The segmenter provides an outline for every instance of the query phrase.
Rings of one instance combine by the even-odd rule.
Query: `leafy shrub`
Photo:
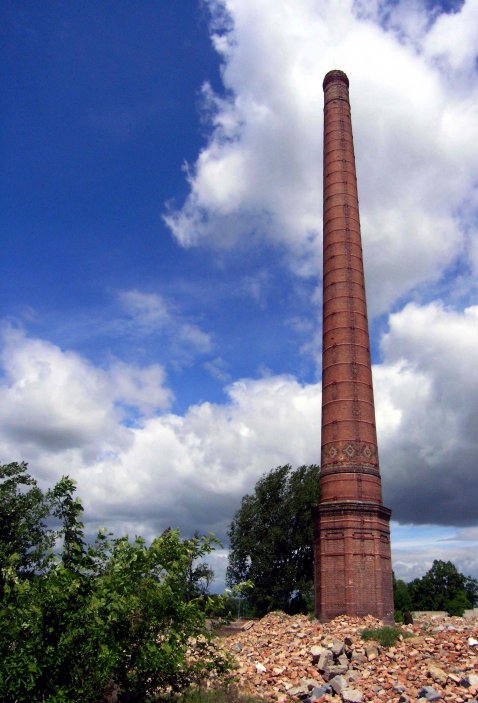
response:
[[[455,593],[454,597],[447,601],[445,606],[448,613],[453,616],[462,616],[465,610],[471,607],[470,599],[469,600],[465,591],[462,590]]]
[[[372,629],[366,629],[361,631],[361,637],[365,640],[374,640],[384,647],[391,647],[400,637],[405,638],[412,636],[408,632],[398,627],[390,626],[384,626],[384,627]]]
[[[217,539],[209,537],[181,540],[178,531],[168,530],[147,546],[141,537],[129,542],[127,537],[115,539],[100,532],[94,544],[85,547],[80,502],[73,497],[75,488],[71,479],[63,478],[51,492],[52,512],[62,521],[63,548],[58,558],[49,553],[44,570],[26,578],[17,570],[18,558],[14,552],[7,556],[2,568],[2,595],[0,604],[0,699],[5,703],[40,701],[47,703],[95,703],[109,690],[115,691],[121,703],[150,700],[159,691],[181,689],[213,672],[220,676],[228,671],[229,663],[214,647],[207,629],[204,598],[191,598],[191,564],[211,551]]]

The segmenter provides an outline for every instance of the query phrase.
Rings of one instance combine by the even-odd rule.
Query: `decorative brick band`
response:
[[[391,517],[391,510],[383,505],[379,505],[370,501],[335,501],[332,503],[323,503],[318,505],[315,509],[316,515],[330,516],[337,515],[342,516],[346,514],[358,516],[361,518],[372,517],[377,517],[388,523]]]
[[[354,465],[361,464],[373,464],[378,462],[377,448],[375,444],[351,440],[346,440],[345,442],[324,444],[322,448],[322,468],[325,465],[333,465],[337,468],[336,464],[350,464]]]
[[[378,467],[368,466],[358,466],[355,464],[347,466],[348,465],[342,465],[338,466],[334,465],[322,465],[321,468],[320,473],[322,477],[327,475],[344,473],[351,474],[361,474],[375,476],[380,476],[380,473]]]

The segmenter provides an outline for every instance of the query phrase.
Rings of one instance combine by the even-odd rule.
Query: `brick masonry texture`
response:
[[[372,615],[388,622],[393,621],[393,601],[389,529],[390,511],[383,506],[376,431],[358,196],[347,75],[336,70],[328,73],[324,80],[324,123],[323,348],[322,371],[322,422],[320,500],[315,517],[314,556],[315,608],[317,617],[324,622],[342,614],[357,616]]]

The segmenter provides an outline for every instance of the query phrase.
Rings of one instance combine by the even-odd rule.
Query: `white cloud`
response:
[[[177,347],[180,360],[189,358],[192,352],[201,354],[208,353],[213,347],[211,335],[204,331],[196,324],[186,319],[182,313],[176,309],[161,296],[155,293],[146,293],[136,290],[127,290],[118,292],[118,298],[121,306],[127,315],[127,319],[115,323],[131,334],[143,335],[150,334],[163,334],[170,338]]]
[[[4,430],[14,441],[18,440],[25,446],[32,444],[60,452],[69,449],[80,448],[87,450],[100,442],[107,444],[118,442],[118,418],[111,403],[111,392],[106,375],[102,370],[93,367],[78,355],[71,352],[64,352],[54,345],[43,340],[26,338],[21,331],[8,329],[5,333],[2,357],[5,379],[1,390],[2,400],[0,405]]]
[[[282,376],[238,381],[227,387],[228,402],[222,405],[206,403],[191,406],[184,416],[167,413],[141,417],[133,427],[125,425],[120,405],[132,404],[145,413],[167,406],[171,393],[164,386],[164,374],[158,365],[141,369],[117,363],[106,371],[95,367],[78,355],[63,351],[45,340],[31,339],[18,332],[10,331],[6,333],[3,357],[4,378],[1,390],[2,426],[0,437],[1,461],[28,460],[35,475],[49,484],[67,472],[79,481],[79,492],[88,510],[88,518],[97,524],[101,518],[116,525],[153,524],[157,530],[179,525],[185,532],[217,530],[222,536],[243,495],[250,490],[263,472],[277,465],[289,462],[296,464],[316,462],[319,456],[320,390],[319,386],[303,386],[292,377]]]
[[[473,525],[477,520],[478,486],[476,480],[476,458],[478,454],[478,371],[476,363],[476,350],[478,346],[478,306],[471,307],[460,313],[433,302],[426,306],[410,304],[390,317],[390,328],[382,342],[385,363],[374,368],[378,428],[386,499],[394,510],[394,517],[403,522]]]
[[[476,54],[477,0],[467,0],[458,13],[438,17],[419,3],[400,3],[384,22],[384,5],[379,5],[366,18],[351,1],[313,3],[308,0],[297,0],[293,5],[283,0],[210,0],[212,11],[227,10],[229,31],[216,30],[212,40],[223,61],[223,79],[228,98],[217,98],[207,89],[207,112],[212,115],[211,136],[189,172],[190,194],[182,209],[168,213],[166,220],[178,240],[184,247],[202,243],[223,247],[263,238],[287,248],[291,266],[300,274],[317,274],[320,270],[322,127],[322,78],[331,67],[341,67],[349,74],[370,303],[372,312],[383,311],[388,305],[421,283],[438,279],[467,244],[465,227],[458,211],[468,203],[477,179],[478,155],[473,145],[478,139],[478,92],[475,75],[464,71]]]
[[[243,495],[252,488],[262,473],[275,466],[290,462],[296,464],[317,462],[320,452],[317,424],[320,420],[320,389],[316,386],[302,386],[290,377],[273,377],[265,379],[239,381],[228,387],[228,402],[223,405],[204,403],[190,407],[184,416],[166,415],[149,419],[140,427],[134,429],[134,443],[120,456],[97,463],[93,469],[85,467],[85,481],[95,486],[95,511],[108,512],[110,506],[126,515],[131,511],[148,515],[163,527],[178,525],[184,530],[218,531],[222,536]]]
[[[227,363],[220,357],[215,357],[212,361],[208,361],[204,363],[204,367],[212,377],[224,383],[231,381],[231,377],[228,369],[229,367]]]
[[[143,414],[147,415],[155,411],[168,408],[172,402],[173,394],[169,388],[165,387],[166,377],[163,367],[158,364],[152,364],[146,367],[140,367],[122,362],[115,362],[108,371],[108,378],[114,389],[115,396],[123,404],[134,406]]]
[[[415,526],[407,525],[400,526],[392,522],[392,559],[396,577],[408,581],[421,576],[430,569],[435,559],[446,561],[452,561],[461,573],[476,577],[478,573],[478,534],[476,528],[466,528],[455,534],[453,530],[449,528],[426,526],[419,528]]]
[[[124,416],[121,405],[135,406],[141,413],[168,407],[171,399],[171,392],[164,385],[164,372],[158,364],[143,368],[116,363],[109,369],[104,370],[94,366],[74,352],[64,351],[48,341],[26,337],[21,330],[5,328],[1,358],[3,369],[3,377],[0,389],[0,422],[2,426],[1,453],[5,461],[18,458],[40,462],[45,471],[45,479],[54,474],[57,466],[61,473],[92,463],[101,455],[119,455],[134,439],[133,432],[121,423]]]
[[[0,442],[2,461],[29,459],[33,473],[49,485],[65,472],[77,479],[90,523],[151,535],[169,526],[178,527],[185,533],[214,531],[223,537],[243,495],[251,490],[262,473],[287,462],[297,466],[320,460],[320,384],[301,384],[291,375],[239,380],[226,387],[227,401],[221,404],[204,402],[190,407],[183,415],[152,412],[157,406],[166,409],[170,396],[160,367],[141,369],[120,364],[103,371],[79,356],[39,339],[32,339],[9,329],[4,339]],[[476,483],[478,374],[475,361],[478,344],[478,307],[471,307],[461,313],[434,303],[426,306],[411,304],[390,317],[390,327],[382,342],[384,362],[374,367],[378,433],[385,501],[392,508],[395,521],[423,524],[462,525],[462,532],[448,532],[454,543],[397,544],[396,557],[401,574],[417,575],[418,564],[434,558],[460,559],[464,570],[478,574],[470,556],[476,529],[477,487]],[[132,403],[144,414],[133,427],[127,427],[120,405]]]
[[[125,290],[118,293],[119,302],[131,319],[133,323],[137,326],[144,332],[151,332],[162,329],[170,324],[170,312],[168,306],[162,297],[156,294],[150,294],[135,290]]]
[[[476,61],[478,54],[478,2],[474,0],[468,0],[463,6],[460,12],[440,15],[424,39],[424,47],[426,55],[432,59],[437,60],[447,67],[450,72],[459,71],[473,74],[476,69]]]

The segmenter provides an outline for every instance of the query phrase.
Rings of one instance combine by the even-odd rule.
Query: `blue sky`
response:
[[[322,77],[329,68],[341,68],[349,74],[371,326],[378,428],[385,501],[394,510],[394,558],[397,574],[407,579],[424,572],[434,558],[451,558],[466,572],[478,576],[477,456],[478,384],[477,206],[478,0],[460,4],[356,2],[261,0],[154,1],[2,3],[2,229],[4,244],[1,261],[2,375],[1,461],[28,460],[33,474],[46,486],[66,472],[77,480],[91,530],[98,525],[149,536],[172,524],[187,532],[214,530],[222,537],[241,498],[264,472],[279,464],[316,463],[320,455]],[[225,552],[219,553],[214,564],[221,574]]]

